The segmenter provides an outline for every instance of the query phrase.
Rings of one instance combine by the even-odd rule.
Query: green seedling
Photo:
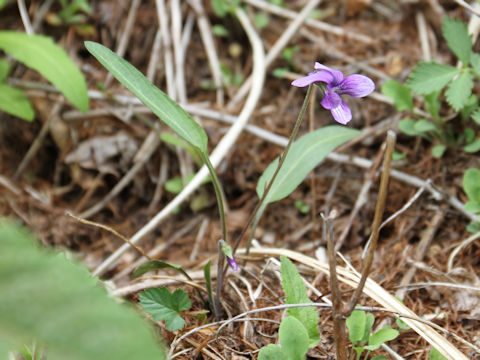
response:
[[[430,350],[428,358],[430,360],[447,360],[447,358],[440,353],[436,348],[432,347]]]
[[[89,104],[86,82],[84,76],[70,59],[64,50],[53,42],[51,38],[39,35],[29,35],[25,33],[10,31],[0,31],[0,49],[28,67],[37,71],[58,88],[73,105],[84,112],[88,110]],[[8,62],[0,60],[0,109],[12,115],[28,121],[33,121],[35,115],[33,108],[23,92],[11,86],[6,83],[10,67]]]
[[[480,170],[475,168],[469,168],[464,174],[462,183],[464,191],[467,195],[469,200],[465,205],[465,209],[476,214],[480,214]],[[468,231],[476,233],[476,232],[480,231],[480,221],[472,221],[467,228]]]
[[[472,50],[472,41],[465,24],[459,20],[445,18],[442,29],[444,39],[452,52],[461,62],[463,66],[459,67],[440,64],[433,62],[422,62],[414,68],[405,85],[393,80],[386,81],[382,87],[382,92],[393,100],[398,111],[407,111],[411,114],[399,122],[399,129],[404,133],[410,136],[420,136],[435,144],[431,149],[431,154],[436,158],[441,158],[447,149],[461,149],[466,152],[473,153],[480,150],[480,137],[477,130],[466,126],[464,130],[459,130],[459,123],[476,125],[480,124],[480,110],[478,97],[472,93],[475,80],[480,78],[480,55]],[[428,113],[428,117],[416,113],[413,104],[413,94],[422,95],[425,109]],[[443,96],[451,110],[444,115],[445,110],[442,114]]]
[[[181,330],[185,324],[185,320],[180,315],[181,311],[189,310],[191,306],[191,303],[187,293],[181,289],[177,289],[172,293],[165,287],[147,289],[139,294],[139,301],[144,311],[152,315],[153,319],[157,321],[165,320],[167,329],[171,331]]]
[[[227,16],[229,14],[233,13],[235,10],[239,5],[241,1],[242,0],[210,0],[210,4],[212,9],[217,17],[223,18]]]
[[[347,318],[346,323],[349,330],[349,338],[352,343],[356,356],[356,360],[359,360],[363,352],[367,351],[366,360],[370,352],[378,349],[385,343],[396,338],[399,334],[398,330],[390,328],[384,328],[379,330],[372,334],[370,333],[375,320],[373,315],[360,310],[354,310],[351,315]],[[374,360],[388,359],[386,357],[379,355],[381,356],[375,356],[370,359]]]

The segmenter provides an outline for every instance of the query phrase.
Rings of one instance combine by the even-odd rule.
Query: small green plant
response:
[[[60,25],[62,24],[79,26],[85,24],[87,19],[85,15],[86,13],[88,15],[92,13],[92,9],[88,1],[89,0],[59,0],[60,5],[62,9],[57,13],[51,13],[47,14],[47,21],[52,25]]]
[[[39,35],[28,35],[25,33],[9,31],[0,31],[0,49],[28,67],[36,70],[60,90],[65,96],[69,100],[81,111],[87,111],[89,104],[86,82],[84,76],[70,59],[63,49],[54,43],[51,38]],[[35,116],[33,108],[23,92],[5,83],[8,75],[10,67],[8,62],[4,60],[0,60],[0,109],[12,115],[31,122]]]
[[[181,289],[177,289],[172,293],[165,287],[161,287],[159,288],[151,288],[144,291],[139,294],[139,301],[144,311],[152,315],[153,319],[158,321],[165,320],[167,329],[171,331],[179,330],[183,328],[185,324],[185,320],[180,315],[180,311],[190,310],[191,303],[187,293]]]
[[[429,353],[429,355],[428,359],[431,360],[447,360],[447,358],[440,353],[436,348],[432,347]]]
[[[216,16],[222,18],[235,11],[235,10],[239,5],[241,1],[242,0],[210,0],[211,7],[214,12]]]
[[[466,210],[472,212],[476,214],[480,214],[480,170],[475,168],[470,168],[464,173],[463,180],[463,187],[464,191],[467,195],[469,200],[465,205]],[[471,222],[466,229],[471,232],[476,232],[480,231],[480,221],[475,222]]]
[[[356,359],[359,360],[363,352],[367,351],[365,358],[366,360],[370,352],[376,350],[381,347],[381,345],[388,341],[395,339],[399,334],[398,330],[390,328],[382,328],[371,335],[371,330],[375,320],[373,315],[360,310],[354,310],[351,315],[347,318],[346,323],[349,330],[349,338],[352,343],[356,355]],[[371,360],[387,360],[386,356],[378,355],[371,358]]]
[[[260,360],[278,359],[293,360],[300,360],[304,359],[308,348],[312,348],[316,346],[320,340],[320,333],[318,329],[318,324],[319,318],[318,311],[313,307],[306,307],[290,308],[286,311],[288,316],[282,320],[279,331],[279,337],[281,346],[271,344],[261,349],[259,356]],[[282,284],[286,297],[286,304],[297,304],[312,303],[308,297],[305,285],[296,268],[288,258],[281,256],[281,262]]]
[[[443,35],[449,48],[462,63],[462,67],[457,67],[439,64],[435,62],[422,62],[414,68],[405,85],[393,80],[386,81],[382,87],[382,92],[394,100],[394,104],[398,111],[408,110],[411,115],[399,122],[399,129],[404,133],[411,136],[420,136],[434,143],[431,152],[434,157],[441,158],[447,149],[461,149],[466,152],[473,153],[480,150],[480,137],[477,131],[471,125],[480,125],[480,110],[478,97],[472,93],[475,78],[480,78],[480,55],[472,50],[472,41],[465,24],[459,20],[445,18],[442,29]],[[412,94],[423,95],[424,105],[429,117],[418,114],[414,109]],[[453,111],[442,112],[443,98]],[[464,125],[459,127],[459,120]]]

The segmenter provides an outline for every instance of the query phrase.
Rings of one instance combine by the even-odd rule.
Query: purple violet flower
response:
[[[238,271],[238,264],[236,260],[234,259],[236,258],[226,256],[226,258],[229,264],[233,271]]]
[[[369,78],[363,75],[358,74],[354,74],[344,77],[342,72],[328,68],[328,67],[316,62],[314,67],[315,71],[308,74],[308,76],[294,80],[291,84],[297,87],[305,87],[313,83],[321,82],[326,84],[324,97],[320,104],[326,109],[330,110],[335,120],[345,126],[352,118],[352,114],[350,109],[346,103],[342,100],[341,95],[345,94],[354,97],[364,97],[370,94],[375,88],[374,82]]]

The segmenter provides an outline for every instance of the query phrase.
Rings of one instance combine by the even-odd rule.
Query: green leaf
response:
[[[438,158],[437,159],[442,157],[446,150],[446,145],[442,144],[438,144],[431,148],[431,153],[434,158]]]
[[[84,76],[71,60],[63,49],[54,43],[51,38],[39,35],[30,35],[21,32],[7,31],[0,31],[0,48],[27,66],[38,71],[41,74],[61,91],[69,101],[79,109],[84,112],[88,110],[89,104],[86,82]]]
[[[467,201],[469,202],[465,203],[465,210],[466,210],[473,213],[480,213],[480,203],[475,201]]]
[[[307,214],[310,210],[310,206],[307,204],[301,199],[297,199],[296,201],[295,199],[294,205],[299,211],[299,212],[303,214]]]
[[[397,326],[400,330],[409,330],[410,328],[410,326],[408,325],[402,320],[398,318],[396,318],[395,322]]]
[[[210,0],[210,3],[213,11],[217,17],[221,17],[221,18],[225,17],[227,13],[228,7],[226,3],[226,0]]]
[[[94,42],[86,41],[85,45],[89,52],[93,54],[102,65],[114,75],[117,80],[118,80],[134,94],[164,122],[182,138],[207,156],[207,136],[203,128],[199,125],[179,106],[163,92],[153,85],[144,75],[128,62],[107,48],[100,44]]]
[[[260,29],[264,29],[269,23],[270,19],[268,15],[264,13],[258,13],[254,15],[254,22],[256,26]]]
[[[29,121],[33,121],[35,114],[30,102],[26,97],[23,92],[6,84],[0,84],[0,110],[25,120]]]
[[[222,37],[227,37],[229,36],[229,32],[227,28],[225,26],[218,24],[212,26],[212,33],[217,36]]]
[[[192,281],[191,277],[186,273],[180,265],[174,264],[160,260],[156,259],[146,262],[138,266],[134,271],[131,278],[137,278],[150,271],[163,269],[167,268],[172,269],[180,273],[185,276],[188,280]]]
[[[436,91],[432,93],[424,96],[425,106],[427,110],[432,116],[435,119],[439,118],[439,112],[441,107],[441,103],[438,98],[441,92],[440,91]]]
[[[388,358],[382,355],[377,355],[373,357],[372,356],[371,360],[388,360]]]
[[[480,109],[478,109],[474,111],[471,116],[475,123],[478,123],[476,124],[480,125]]]
[[[369,313],[368,312],[366,318],[365,327],[364,336],[360,342],[362,344],[367,343],[369,339],[371,330],[375,321],[373,314]]]
[[[414,125],[414,130],[418,133],[422,133],[432,131],[436,131],[437,129],[437,127],[431,122],[425,119],[420,119],[416,121]]]
[[[286,304],[292,304],[311,303],[311,301],[307,295],[306,288],[301,277],[292,262],[284,256],[281,256],[281,263],[282,285],[286,296]],[[309,347],[315,347],[318,343],[320,339],[320,334],[318,328],[319,315],[315,307],[301,307],[297,308],[291,308],[287,310],[287,314],[294,317],[300,321],[307,330],[309,337]]]
[[[470,201],[477,202],[475,203],[480,203],[480,170],[475,168],[468,168],[464,174],[462,182],[464,192],[466,193]]]
[[[471,233],[475,233],[480,232],[480,223],[478,222],[472,221],[467,225],[466,230],[470,232]]]
[[[8,75],[10,70],[10,66],[9,62],[3,59],[0,59],[0,82],[2,82],[6,79]]]
[[[165,359],[166,356],[152,330],[133,307],[121,304],[109,297],[104,289],[98,286],[86,268],[74,264],[58,254],[35,245],[30,234],[4,221],[0,226],[0,302],[0,332],[3,344],[0,344],[0,356],[4,351],[6,343],[17,348],[34,340],[48,348],[48,360],[101,360],[106,359],[131,360],[134,353],[136,359]]]
[[[418,132],[415,128],[416,121],[410,118],[406,118],[408,119],[403,119],[399,121],[398,126],[399,130],[406,134],[407,135],[411,136],[415,136],[420,135],[419,130]]]
[[[369,337],[368,346],[363,347],[370,351],[377,350],[382,344],[386,342],[394,339],[399,335],[399,331],[394,329],[388,328],[384,328],[379,330],[373,334]]]
[[[477,53],[472,52],[470,56],[470,62],[473,68],[473,69],[477,75],[478,76],[480,76],[480,55]]]
[[[463,150],[468,153],[474,153],[480,151],[480,138],[476,138],[474,141],[463,147]]]
[[[359,131],[345,127],[337,126],[327,126],[314,131],[301,137],[293,143],[283,165],[276,178],[275,181],[265,199],[266,204],[282,199],[289,195],[303,181],[310,171],[316,167],[329,153],[339,146],[358,135]],[[259,179],[256,190],[260,199],[266,187],[273,175],[278,165],[278,157],[270,164]]]
[[[282,350],[288,360],[304,360],[309,347],[309,335],[303,323],[293,316],[288,316],[282,320],[279,330],[279,337]]]
[[[284,354],[283,350],[278,345],[270,344],[269,345],[262,348],[261,349],[258,355],[258,360],[288,360]]]
[[[462,62],[466,67],[470,61],[470,57],[472,50],[472,41],[471,37],[468,33],[467,26],[462,21],[446,17],[444,20],[442,28],[443,35],[450,49]]]
[[[408,110],[413,111],[413,101],[411,91],[408,87],[395,80],[387,80],[382,86],[381,90],[383,94],[389,97],[394,100],[394,105],[398,111]]]
[[[354,344],[359,344],[362,339],[364,338],[364,334],[366,329],[366,319],[367,321],[366,312],[358,310],[354,310],[350,316],[346,320],[346,324],[349,330],[349,337],[350,341]]]
[[[476,95],[472,94],[467,99],[465,104],[461,110],[461,114],[462,122],[466,121],[471,115],[474,111],[478,109],[478,100],[479,100]]]
[[[213,308],[214,301],[212,288],[211,275],[211,260],[209,260],[205,265],[203,269],[204,273],[205,283],[206,281],[206,287],[209,299],[210,307]]]
[[[459,73],[460,70],[455,67],[439,64],[432,62],[420,62],[419,66],[414,67],[412,72],[407,80],[407,85],[414,93],[426,95],[443,89],[454,76]]]
[[[139,294],[139,298],[140,304],[145,312],[149,313],[155,321],[165,320],[167,329],[171,331],[182,329],[184,326],[185,322],[179,314],[180,311],[189,310],[191,306],[191,303],[187,293],[181,289],[177,289],[172,293],[165,287],[161,287],[159,288],[151,288],[144,291]]]
[[[442,355],[436,348],[432,347],[430,350],[429,355],[429,360],[447,360],[447,358]]]
[[[182,139],[176,135],[168,132],[162,132],[160,136],[160,139],[164,142],[171,145],[180,147],[180,148],[184,149],[190,153],[195,161],[197,165],[201,166],[202,165],[202,161],[197,152],[195,152],[194,148]]]
[[[458,77],[454,81],[450,83],[446,92],[445,93],[447,101],[452,107],[456,112],[463,108],[466,104],[471,94],[473,86],[473,74],[469,72],[465,71]]]
[[[165,184],[164,186],[165,190],[171,193],[176,194],[180,193],[184,188],[184,185],[188,184],[195,176],[195,174],[190,174],[184,179],[179,176],[173,178],[168,180]]]

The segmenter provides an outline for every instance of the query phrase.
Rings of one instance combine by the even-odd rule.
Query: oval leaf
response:
[[[132,65],[109,49],[98,43],[87,41],[85,45],[89,52],[108,70],[112,73],[115,78],[119,81],[144,103],[156,115],[181,137],[191,145],[199,149],[202,153],[207,154],[207,135],[201,126],[197,124],[193,118],[163,92],[152,84],[143,74]]]
[[[5,84],[0,84],[0,110],[28,121],[33,121],[35,114],[31,104],[22,91],[9,86]]]
[[[77,67],[71,60],[62,48],[54,43],[51,38],[39,35],[30,35],[21,32],[7,31],[0,31],[0,49],[11,55],[17,60],[29,67],[36,70],[60,90],[65,96],[70,101],[79,109],[84,112],[88,110],[89,104],[86,83],[83,75]]]
[[[480,203],[480,170],[475,168],[470,168],[464,173],[463,180],[463,188],[471,202]]]
[[[302,323],[296,318],[292,316],[288,316],[282,320],[279,330],[279,337],[283,353],[285,354],[287,359],[294,360],[299,360],[304,359],[309,347],[309,338],[307,330]]]
[[[322,128],[305,135],[300,138],[293,143],[283,165],[276,178],[265,200],[266,204],[282,199],[289,195],[303,181],[310,171],[314,169],[329,153],[339,146],[358,135],[360,131],[344,127],[334,125]],[[260,178],[256,189],[257,195],[261,198],[267,185],[272,177],[278,165],[278,157],[270,164]]]
[[[166,359],[165,354],[150,327],[134,309],[119,303],[108,296],[105,290],[98,286],[87,270],[68,261],[65,256],[44,250],[34,244],[31,235],[11,225],[3,223],[0,227],[0,312],[0,356],[6,347],[1,342],[9,342],[10,346],[19,346],[29,343],[35,339],[40,345],[48,347],[48,360],[95,360],[114,359],[119,360],[144,359]]]
[[[285,357],[284,353],[280,347],[277,345],[271,344],[262,348],[260,351],[258,356],[258,360],[290,360]]]
[[[360,343],[360,341],[364,338],[364,334],[366,329],[366,323],[367,319],[365,311],[354,310],[350,316],[346,320],[346,324],[349,330],[349,337],[350,341],[354,344]]]
[[[384,328],[379,330],[370,336],[368,343],[368,346],[365,346],[364,348],[371,351],[378,349],[382,344],[394,339],[399,335],[399,331],[394,329],[388,328]]]

